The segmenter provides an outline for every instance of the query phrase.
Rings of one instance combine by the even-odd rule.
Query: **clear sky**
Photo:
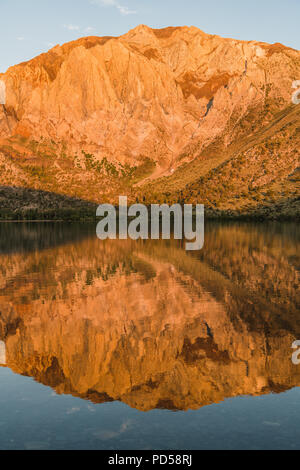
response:
[[[300,0],[0,0],[0,72],[4,72],[9,66],[29,59],[57,44],[61,44],[83,36],[92,35],[120,35],[140,24],[145,24],[156,28],[169,26],[194,25],[208,33],[240,39],[265,41],[270,43],[279,42],[300,50]]]

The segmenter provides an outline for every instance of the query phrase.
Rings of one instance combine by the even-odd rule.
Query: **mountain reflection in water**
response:
[[[240,395],[261,395],[273,392],[279,393],[300,385],[300,368],[292,365],[292,342],[300,338],[299,294],[299,268],[300,264],[299,227],[292,224],[224,224],[210,223],[206,230],[204,251],[192,254],[184,251],[184,244],[176,241],[98,241],[93,227],[67,226],[63,224],[2,224],[0,228],[1,241],[0,270],[0,338],[2,365],[19,374],[32,377],[37,381],[54,389],[57,394],[69,394],[97,403],[119,400],[143,412],[153,409],[185,410],[194,409]],[[38,241],[47,234],[47,243],[43,245]],[[64,229],[68,235],[64,241]],[[9,249],[5,252],[6,241]]]

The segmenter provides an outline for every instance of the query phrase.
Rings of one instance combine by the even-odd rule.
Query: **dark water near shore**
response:
[[[291,223],[211,223],[206,226],[205,247],[200,253],[188,253],[180,241],[98,241],[93,225],[24,223],[1,223],[0,229],[0,449],[300,449],[300,366],[292,364],[293,342],[300,339],[299,277],[300,259],[300,227]]]

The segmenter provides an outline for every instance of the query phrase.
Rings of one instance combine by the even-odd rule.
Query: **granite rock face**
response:
[[[3,139],[15,134],[36,139],[45,138],[64,142],[71,151],[90,151],[99,158],[105,157],[115,161],[137,165],[146,157],[153,159],[157,165],[155,174],[159,175],[172,170],[182,163],[191,160],[212,142],[221,137],[227,146],[236,138],[235,129],[246,115],[253,114],[253,126],[262,122],[268,123],[270,107],[279,110],[291,104],[292,82],[300,77],[300,52],[277,44],[271,45],[254,41],[246,42],[209,35],[194,27],[184,27],[155,30],[142,24],[121,37],[87,37],[52,49],[28,62],[16,65],[0,76],[6,87],[6,109],[0,109],[0,135]]]

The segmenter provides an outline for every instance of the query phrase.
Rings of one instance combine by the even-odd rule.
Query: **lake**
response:
[[[300,449],[300,366],[292,362],[293,342],[300,339],[299,277],[300,259],[300,229],[298,224],[273,222],[265,223],[207,222],[204,249],[199,252],[185,252],[183,241],[165,241],[97,240],[94,224],[40,223],[1,223],[0,231],[0,449],[105,449],[109,450],[144,449],[160,450],[213,449]]]

